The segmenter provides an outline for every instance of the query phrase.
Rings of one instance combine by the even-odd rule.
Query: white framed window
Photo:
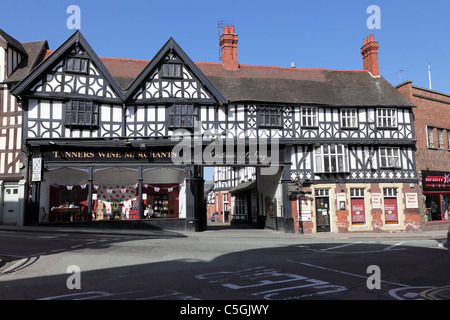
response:
[[[400,153],[399,148],[389,147],[381,147],[379,148],[380,158],[380,166],[385,168],[389,167],[393,167],[397,168],[400,167]]]
[[[358,112],[357,109],[341,109],[341,127],[344,128],[357,128],[358,124],[357,117]]]
[[[388,224],[398,224],[399,222],[399,218],[398,203],[397,198],[398,192],[397,188],[383,188],[383,195],[384,209],[385,223]]]
[[[315,189],[315,196],[318,197],[328,197],[329,195],[329,189]]]
[[[224,212],[229,211],[229,204],[228,193],[223,193],[223,208]]]
[[[389,108],[385,108],[383,109],[377,109],[377,127],[380,128],[396,128],[397,126],[397,110],[395,109]]]
[[[385,197],[389,197],[396,198],[397,196],[397,192],[398,194],[397,188],[383,188],[383,196]]]
[[[443,129],[437,128],[437,132],[438,148],[440,149],[444,149],[444,140]]]
[[[347,147],[343,145],[329,144],[331,145],[323,145],[315,147],[315,165],[316,163],[315,171],[318,173],[336,173],[347,172],[349,171],[348,162],[348,154]]]
[[[365,194],[365,189],[363,188],[351,188],[350,191],[350,196],[353,198],[364,198]]]
[[[301,123],[303,127],[317,127],[318,125],[318,108],[316,107],[302,107],[301,110]]]
[[[426,126],[427,134],[427,144],[428,148],[434,148],[434,142],[433,131],[433,127]]]
[[[447,142],[447,149],[450,150],[450,130],[448,129],[446,130]]]
[[[351,200],[350,198],[351,210],[351,216],[352,224],[361,226],[366,224],[366,220],[365,199],[365,189],[363,188],[351,188],[350,190],[350,194]]]

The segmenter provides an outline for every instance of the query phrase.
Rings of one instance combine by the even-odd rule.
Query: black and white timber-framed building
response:
[[[377,43],[369,36],[362,47],[365,70],[300,69],[270,66],[239,65],[236,54],[238,38],[233,27],[225,27],[221,37],[222,63],[194,62],[171,37],[151,61],[99,57],[78,30],[55,51],[48,51],[42,62],[13,86],[11,94],[19,100],[23,110],[22,140],[25,152],[23,158],[27,178],[25,220],[27,224],[50,223],[136,223],[170,229],[205,230],[206,220],[202,167],[216,166],[215,190],[222,193],[230,191],[229,212],[241,221],[292,232],[324,232],[420,230],[420,214],[417,204],[417,184],[414,127],[412,113],[414,105],[378,74]],[[232,180],[222,172],[228,170],[246,175]],[[218,153],[220,143],[230,148]]]

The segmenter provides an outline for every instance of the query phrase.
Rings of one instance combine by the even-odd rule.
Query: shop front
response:
[[[162,225],[168,229],[184,229],[188,220],[197,220],[194,216],[188,218],[187,209],[188,205],[193,205],[194,201],[189,201],[186,195],[187,190],[192,197],[194,191],[190,187],[193,179],[186,179],[186,169],[171,164],[171,153],[159,147],[159,151],[135,152],[128,149],[111,151],[101,150],[40,150],[40,157],[35,157],[42,163],[42,167],[31,168],[31,216],[31,220],[41,224],[78,223],[84,224],[111,221],[144,221],[149,225]]]
[[[422,184],[424,207],[424,213],[425,227],[428,227],[432,225],[443,224],[447,227],[450,222],[450,172],[426,171],[422,171]]]
[[[418,189],[417,184],[403,183],[390,183],[342,183],[313,185],[306,188],[302,194],[291,198],[295,203],[292,209],[298,212],[299,230],[304,233],[333,232],[341,233],[352,232],[383,232],[416,231],[420,230],[420,217],[418,199]]]

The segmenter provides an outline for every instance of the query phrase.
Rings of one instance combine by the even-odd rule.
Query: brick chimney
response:
[[[364,39],[364,44],[361,49],[361,53],[363,57],[363,66],[364,70],[368,71],[374,76],[380,76],[379,70],[378,57],[378,52],[379,46],[378,42],[374,41],[374,35],[372,34]]]
[[[235,70],[239,70],[239,65],[237,57],[237,50],[238,36],[235,32],[234,26],[224,26],[222,35],[221,35],[219,44],[221,48],[222,65],[226,69]]]

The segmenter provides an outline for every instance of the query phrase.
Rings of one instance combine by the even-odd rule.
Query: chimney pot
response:
[[[378,42],[374,41],[374,35],[372,34],[365,38],[364,39],[364,44],[361,49],[361,53],[363,57],[363,66],[364,70],[368,71],[374,76],[378,76],[380,75],[379,71],[378,54],[379,45]]]
[[[219,44],[221,48],[222,65],[226,69],[235,70],[239,70],[239,65],[237,57],[237,50],[238,36],[235,32],[234,26],[225,26],[223,29],[223,33],[220,38]]]

